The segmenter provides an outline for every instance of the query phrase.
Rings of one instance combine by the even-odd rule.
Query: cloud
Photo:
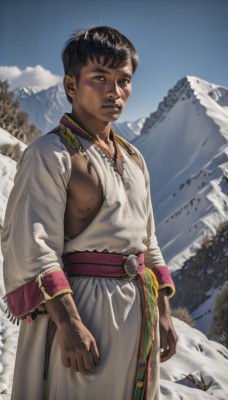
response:
[[[38,91],[49,88],[49,87],[53,86],[62,81],[61,76],[56,75],[39,65],[33,67],[28,67],[22,70],[16,66],[0,66],[0,80],[8,80],[11,89],[15,89],[15,88],[23,86],[27,86],[34,89]]]

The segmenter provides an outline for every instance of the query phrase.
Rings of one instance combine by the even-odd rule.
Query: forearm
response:
[[[158,304],[159,314],[160,316],[165,315],[170,315],[170,308],[168,296],[167,289],[165,288],[163,288],[158,291]]]
[[[55,297],[56,298],[50,300],[45,303],[45,307],[48,313],[57,326],[58,330],[59,329],[68,323],[72,323],[74,321],[81,321],[81,319],[71,294],[65,294]]]
[[[171,318],[171,313],[170,308],[169,301],[166,288],[164,288],[159,290],[158,300],[159,318],[160,342],[160,346],[162,350],[161,355],[161,362],[164,362],[170,359],[176,352],[176,345],[178,340]]]

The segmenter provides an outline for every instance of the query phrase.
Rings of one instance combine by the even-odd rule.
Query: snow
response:
[[[18,328],[10,322],[5,316],[5,304],[2,298],[4,294],[4,290],[2,272],[2,254],[0,249],[0,394],[4,393],[4,391],[10,392],[12,381],[12,376],[17,342]],[[1,180],[0,203],[0,224],[2,227],[8,197],[13,185],[13,181],[16,170],[16,162],[1,154],[0,155],[0,172]],[[0,143],[16,143],[18,139],[12,138],[10,134],[2,129],[0,129]],[[8,400],[9,396],[0,397],[0,399]]]
[[[15,145],[19,144],[21,151],[25,151],[23,150],[28,146],[22,142],[8,132],[0,127],[0,146],[7,144],[10,144]]]
[[[58,84],[47,89],[41,90],[35,93],[30,93],[27,88],[20,88],[15,91],[17,98],[20,102],[20,110],[27,112],[29,115],[31,123],[34,123],[41,132],[46,133],[52,129],[58,124],[60,119],[64,112],[70,112],[71,108],[70,104],[67,99],[62,83],[58,83]]]
[[[221,345],[211,340],[208,340],[204,334],[181,321],[177,319],[173,318],[175,328],[179,337],[176,355],[164,364],[161,364],[161,387],[162,399],[173,400],[181,399],[182,400],[212,399],[221,400],[227,400],[228,396],[227,380],[228,372],[228,351]],[[210,384],[206,392],[199,389],[186,378],[189,374],[206,384]]]
[[[127,141],[131,142],[137,136],[140,134],[142,128],[145,121],[145,118],[141,118],[133,122],[128,121],[120,123],[113,123],[112,125],[115,132],[117,134],[125,138]]]
[[[5,156],[0,153],[0,179],[1,183],[0,198],[0,226],[4,225],[3,224],[4,217],[7,200],[13,185],[14,176],[16,172],[16,162],[13,160]],[[19,144],[22,151],[27,147],[24,143],[20,141],[5,130],[0,127],[0,147],[5,144],[12,144],[14,145]]]

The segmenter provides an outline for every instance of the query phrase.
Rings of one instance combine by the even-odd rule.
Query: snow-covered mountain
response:
[[[228,89],[207,82],[195,77],[189,76],[178,82],[159,105],[158,110],[146,119],[141,135],[132,142],[143,152],[150,173],[152,198],[155,213],[156,229],[159,243],[166,261],[173,271],[177,290],[177,295],[172,302],[175,307],[186,306],[196,321],[196,326],[207,333],[212,320],[214,303],[216,297],[227,278],[224,268],[228,265],[228,253],[227,236],[221,237],[214,249],[205,249],[195,258],[196,253],[201,247],[202,242],[205,237],[215,236],[218,225],[228,219]],[[207,251],[211,253],[211,257],[201,257]],[[189,299],[193,296],[194,302]]]
[[[71,107],[66,97],[63,87],[62,83],[58,83],[58,84],[47,89],[42,90],[37,92],[33,91],[27,87],[21,87],[16,89],[15,92],[16,97],[20,102],[20,109],[28,113],[30,118],[30,121],[36,125],[36,126],[41,132],[46,133],[52,129],[58,124],[59,120],[64,112],[70,112]]]
[[[219,223],[228,219],[228,145],[228,89],[207,82],[195,77],[189,76],[178,82],[159,105],[158,110],[146,119],[141,135],[134,140],[133,144],[140,149],[144,156],[150,173],[152,198],[154,207],[158,239],[165,258],[173,271],[182,267],[185,260],[189,259],[199,247],[205,235],[215,235]]]
[[[62,83],[58,83],[58,84],[47,89],[39,91],[38,92],[26,86],[20,87],[14,91],[17,99],[20,101],[20,109],[28,113],[30,117],[30,121],[36,125],[41,132],[46,133],[52,129],[59,121],[64,112],[71,112],[71,106],[67,100]],[[141,118],[134,122],[113,123],[113,128],[117,134],[119,134],[129,141],[132,141],[140,132],[146,118]]]

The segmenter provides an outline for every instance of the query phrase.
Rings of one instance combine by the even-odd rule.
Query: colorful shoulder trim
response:
[[[135,150],[133,148],[127,141],[127,140],[120,136],[116,134],[114,134],[115,138],[125,149],[128,153],[130,155],[136,154]]]

